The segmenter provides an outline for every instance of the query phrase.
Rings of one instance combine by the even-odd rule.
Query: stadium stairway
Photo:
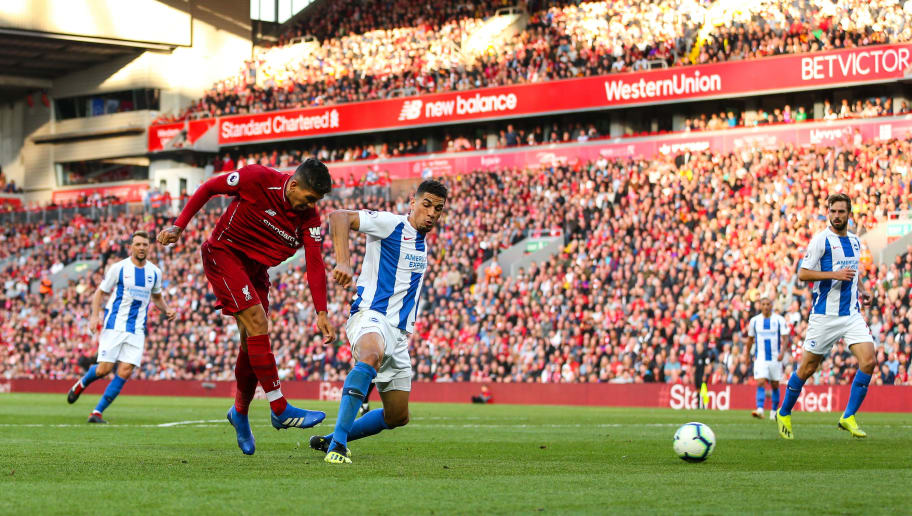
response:
[[[532,234],[492,258],[483,262],[475,271],[482,278],[485,270],[495,259],[502,268],[504,277],[512,277],[518,272],[520,268],[527,269],[532,262],[541,263],[546,261],[552,256],[560,252],[564,246],[564,235],[553,236],[546,234]]]
[[[463,42],[461,51],[464,56],[477,56],[482,54],[490,48],[501,48],[506,41],[524,30],[530,18],[529,14],[522,7],[509,7],[500,9],[477,29]]]
[[[65,266],[62,270],[50,276],[51,284],[54,293],[58,293],[66,288],[70,280],[78,281],[81,278],[85,277],[93,271],[97,270],[102,264],[100,260],[79,260]],[[41,278],[30,280],[29,292],[33,294],[40,294]]]
[[[904,211],[890,213],[887,221],[878,224],[871,230],[859,235],[872,254],[873,260],[876,264],[892,263],[896,257],[906,253],[908,248],[912,243],[912,212]]]

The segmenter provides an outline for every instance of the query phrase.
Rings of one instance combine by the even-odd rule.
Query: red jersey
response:
[[[176,226],[185,228],[191,219],[213,195],[224,194],[236,198],[221,216],[208,240],[212,246],[230,249],[239,255],[268,267],[276,266],[295,254],[301,247],[305,248],[308,280],[318,311],[325,311],[326,288],[325,268],[321,254],[322,234],[320,214],[316,209],[299,212],[292,209],[285,192],[285,187],[291,176],[266,167],[253,164],[230,173],[213,177],[201,185],[190,199],[175,222]]]

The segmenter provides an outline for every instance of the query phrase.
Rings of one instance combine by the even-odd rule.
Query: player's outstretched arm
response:
[[[249,172],[246,167],[232,173],[213,177],[202,184],[190,198],[173,225],[166,228],[159,233],[157,240],[161,245],[168,245],[176,242],[184,229],[195,215],[213,196],[222,194],[227,195],[237,195],[243,184],[253,180],[247,177],[256,172]]]
[[[330,225],[330,232],[333,243],[334,253],[336,265],[332,273],[334,280],[342,286],[348,286],[351,282],[353,274],[349,249],[350,241],[348,232],[352,230],[357,231],[360,227],[360,216],[358,212],[347,210],[337,210],[329,215]]]

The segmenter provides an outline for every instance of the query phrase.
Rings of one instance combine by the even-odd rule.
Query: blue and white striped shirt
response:
[[[789,334],[790,330],[787,322],[781,315],[773,313],[768,319],[761,313],[753,317],[750,321],[748,327],[748,335],[754,338],[754,351],[753,355],[755,360],[773,361],[777,361],[780,353],[782,341],[782,337]]]
[[[162,278],[162,272],[157,266],[147,261],[144,267],[136,267],[131,258],[127,258],[111,266],[107,271],[101,285],[102,291],[112,294],[105,307],[102,329],[116,330],[141,335],[145,335],[149,302],[152,294],[157,294],[161,292]]]
[[[419,304],[423,280],[427,269],[427,251],[424,235],[411,226],[406,216],[388,212],[360,211],[359,231],[367,235],[366,252],[357,283],[357,292],[351,305],[351,315],[361,311],[371,310],[384,314],[391,325],[409,333],[413,332]]]
[[[801,263],[800,268],[816,271],[833,271],[848,268],[856,270],[856,274],[851,281],[823,280],[814,282],[812,292],[813,306],[810,313],[815,314],[837,316],[851,316],[861,311],[858,299],[858,273],[862,248],[859,238],[850,232],[845,236],[839,236],[828,227],[814,236]]]

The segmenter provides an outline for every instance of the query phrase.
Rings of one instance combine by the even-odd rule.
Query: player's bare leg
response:
[[[135,365],[123,362],[120,362],[117,367],[117,371],[114,377],[105,390],[95,409],[90,415],[88,419],[88,423],[107,423],[102,417],[103,411],[114,401],[121,391],[123,386],[132,374]],[[115,364],[111,362],[100,362],[96,370],[96,374],[103,376],[111,372],[114,368]]]
[[[798,367],[796,373],[801,380],[805,381],[814,374],[819,367],[825,357],[824,355],[820,355],[806,350],[802,353],[802,357]]]
[[[240,347],[235,368],[236,385],[235,404],[229,409],[226,417],[236,430],[238,446],[245,455],[252,455],[255,451],[255,439],[250,428],[248,416],[248,409],[256,390],[257,378],[250,365],[247,349],[247,332],[242,322],[237,318],[240,340]]]
[[[383,404],[384,420],[388,428],[390,429],[407,425],[410,419],[409,404],[410,391],[393,390],[380,393]]]
[[[867,389],[871,379],[876,363],[874,347],[873,342],[863,342],[851,345],[850,349],[858,362],[859,368],[852,382],[850,396],[844,413],[838,422],[838,428],[848,431],[855,437],[860,438],[866,437],[866,433],[859,428],[854,415],[860,407],[867,393]]]
[[[100,377],[103,377],[110,373],[114,369],[115,363],[111,362],[101,362],[97,364],[96,375]]]

